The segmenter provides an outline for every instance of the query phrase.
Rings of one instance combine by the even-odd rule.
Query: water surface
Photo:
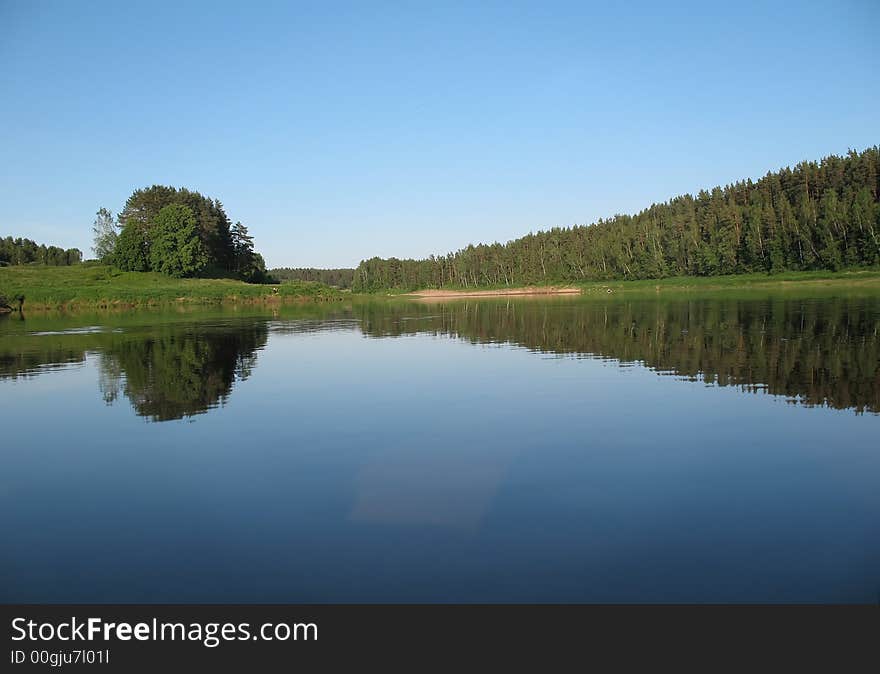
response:
[[[62,317],[14,316],[0,320],[0,405],[3,421],[0,481],[0,602],[339,602],[343,601],[878,602],[880,585],[880,299],[867,297],[771,298],[591,300],[577,298],[463,301],[440,304],[385,302],[287,308],[274,312],[152,313]]]

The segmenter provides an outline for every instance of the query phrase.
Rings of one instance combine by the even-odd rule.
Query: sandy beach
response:
[[[580,294],[582,289],[571,287],[541,286],[543,287],[525,287],[502,289],[492,289],[469,291],[442,289],[428,289],[409,293],[405,296],[427,299],[437,299],[481,297],[540,295]]]

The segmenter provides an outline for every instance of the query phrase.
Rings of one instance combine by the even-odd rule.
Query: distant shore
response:
[[[780,274],[754,274],[708,277],[677,277],[661,279],[591,281],[510,287],[444,288],[361,294],[339,290],[316,282],[290,281],[273,285],[261,285],[226,279],[177,279],[150,272],[121,272],[108,266],[85,263],[68,267],[48,267],[36,265],[0,268],[0,297],[6,297],[11,309],[18,310],[18,303],[7,298],[25,296],[23,311],[77,311],[94,309],[120,311],[151,307],[215,305],[221,304],[266,306],[388,297],[404,298],[422,302],[439,302],[460,299],[481,299],[575,297],[607,298],[649,296],[689,296],[770,293],[790,296],[794,294],[861,294],[880,295],[880,268],[838,271],[787,272]]]

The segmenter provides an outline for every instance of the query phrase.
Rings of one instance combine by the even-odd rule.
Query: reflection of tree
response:
[[[5,345],[0,344],[0,379],[8,378],[13,379],[26,378],[37,375],[48,366],[62,366],[81,363],[85,361],[85,350],[78,348],[51,343],[38,350],[15,349],[1,348]]]
[[[99,379],[98,386],[104,400],[107,405],[112,405],[118,399],[122,385],[123,372],[118,361],[112,357],[108,357],[101,353],[99,361]]]
[[[418,332],[454,336],[478,343],[513,343],[539,352],[610,358],[623,362],[640,362],[658,371],[719,384],[740,386],[744,391],[765,390],[807,404],[880,412],[880,302],[874,299],[772,300],[705,299],[701,300],[672,300],[517,302],[454,302],[442,305],[410,305],[372,304],[359,307],[364,333],[373,336],[391,336]]]
[[[245,380],[256,366],[256,352],[267,344],[268,332],[267,321],[250,319],[239,322],[171,324],[149,329],[138,328],[130,331],[75,331],[16,336],[0,346],[0,379],[29,377],[59,366],[84,362],[88,353],[97,352],[99,359],[99,389],[105,402],[112,405],[122,393],[130,400],[137,414],[159,421],[177,419],[202,413],[226,400],[236,380]]]
[[[193,327],[184,330],[169,328],[160,333],[123,341],[102,353],[102,381],[121,383],[122,390],[139,415],[158,421],[177,419],[201,413],[226,401],[235,381],[247,378],[255,365],[256,351],[266,344],[268,331],[265,322],[253,322],[230,328],[216,329]],[[102,386],[103,397],[110,402],[114,399],[113,388]],[[123,377],[113,376],[117,371]]]

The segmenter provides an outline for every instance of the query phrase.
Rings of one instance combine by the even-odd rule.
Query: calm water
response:
[[[181,602],[544,601],[663,602],[794,601],[878,602],[880,588],[880,298],[781,299],[757,300],[525,300],[438,304],[393,303],[283,309],[280,313],[140,314],[91,317],[0,319],[0,514],[0,601]]]

